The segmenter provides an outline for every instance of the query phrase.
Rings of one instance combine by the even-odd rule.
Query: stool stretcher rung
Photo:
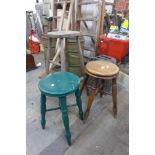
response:
[[[55,110],[59,110],[60,108],[61,107],[58,107],[54,108],[46,109],[46,112]],[[72,105],[67,105],[67,107],[77,106],[75,105],[77,104],[70,104]]]

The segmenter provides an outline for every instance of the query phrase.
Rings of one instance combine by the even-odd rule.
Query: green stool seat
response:
[[[80,78],[75,75],[71,73],[67,72],[57,72],[49,74],[46,77],[41,80],[40,79],[39,85],[40,91],[44,94],[48,96],[65,96],[72,93],[78,88],[79,88],[80,82]]]
[[[69,125],[69,121],[67,109],[66,96],[70,94],[75,93],[76,99],[76,105],[78,106],[79,110],[80,119],[83,120],[83,115],[82,106],[79,88],[80,84],[80,80],[79,77],[74,74],[69,72],[62,71],[60,72],[55,72],[47,75],[47,76],[40,80],[38,86],[41,92],[41,101],[41,123],[43,130],[45,127],[46,122],[45,117],[45,115],[47,111],[50,111],[60,109],[62,113],[62,117],[66,132],[66,136],[68,144],[71,145],[71,135]],[[56,108],[46,109],[46,96],[54,97],[58,97],[59,99],[59,107]]]

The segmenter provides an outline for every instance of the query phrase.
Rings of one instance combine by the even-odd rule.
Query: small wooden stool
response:
[[[80,84],[80,80],[79,77],[72,73],[66,72],[56,72],[54,73],[48,74],[47,76],[40,80],[39,84],[38,85],[41,92],[41,124],[43,129],[45,128],[46,120],[45,121],[45,116],[46,112],[60,109],[62,113],[62,117],[66,132],[66,138],[69,145],[71,145],[71,135],[69,125],[69,120],[68,116],[67,107],[77,105],[79,109],[79,115],[81,120],[83,120],[83,116],[82,105],[79,88]],[[59,99],[59,107],[48,109],[46,109],[46,96],[54,97],[58,97]],[[76,99],[76,104],[67,106],[66,100],[66,96],[73,93],[75,93]]]
[[[49,61],[51,58],[51,47],[50,49],[52,42],[52,38],[59,38],[60,40],[60,45],[61,49],[60,53],[61,63],[61,71],[66,71],[66,56],[64,48],[65,40],[65,39],[72,38],[76,38],[77,41],[80,54],[81,66],[81,68],[84,68],[84,63],[82,53],[80,42],[79,38],[81,35],[79,31],[58,31],[54,32],[48,32],[47,35],[49,37],[48,46],[48,50],[49,48],[47,55],[48,59],[47,57],[46,73],[47,75],[49,72]]]
[[[119,68],[114,64],[107,61],[102,61],[99,60],[95,61],[90,61],[90,62],[86,64],[85,69],[86,77],[81,87],[81,94],[88,80],[89,76],[94,78],[94,79],[89,95],[87,102],[87,106],[86,110],[84,114],[84,120],[86,120],[88,118],[90,110],[91,107],[95,96],[97,93],[99,89],[102,97],[103,93],[104,83],[104,80],[109,79],[113,80],[112,81],[112,94],[111,94],[113,98],[113,107],[114,117],[118,116],[117,115],[117,77],[119,70]],[[99,88],[98,86],[99,80],[101,80],[102,84]]]

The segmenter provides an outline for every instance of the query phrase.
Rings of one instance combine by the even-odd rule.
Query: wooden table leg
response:
[[[91,88],[87,102],[87,106],[86,110],[84,114],[84,121],[86,121],[89,115],[90,109],[92,105],[94,98],[97,92],[97,89],[98,79],[94,78],[94,80],[92,88]]]
[[[114,118],[118,117],[117,116],[117,78],[113,78],[112,81],[112,92],[113,104],[113,108]]]

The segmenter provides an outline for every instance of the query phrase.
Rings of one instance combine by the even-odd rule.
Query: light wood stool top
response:
[[[107,61],[103,61],[97,60],[95,61],[91,61],[88,63],[87,63],[85,67],[86,67],[86,70],[92,74],[98,75],[101,76],[111,76],[115,75],[119,72],[119,68],[114,64]]]
[[[53,38],[65,38],[76,37],[81,36],[80,32],[78,31],[58,31],[54,32],[48,32],[47,35],[48,37]]]

